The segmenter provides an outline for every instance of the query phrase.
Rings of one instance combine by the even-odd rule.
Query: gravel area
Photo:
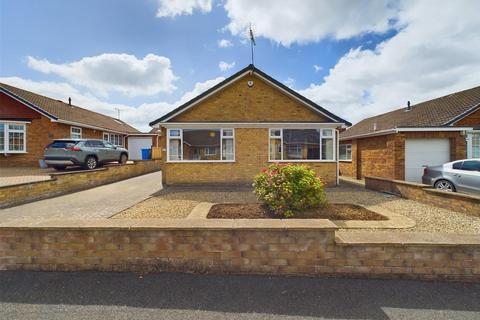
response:
[[[201,202],[224,203],[240,202],[241,203],[253,203],[257,202],[255,196],[249,187],[240,186],[236,187],[199,186],[197,187],[167,187],[150,198],[120,213],[111,218],[185,218],[197,204]]]
[[[367,190],[360,186],[343,183],[340,187],[327,189],[327,196],[330,202],[359,204],[364,205],[377,205],[393,212],[401,214],[415,220],[416,227],[408,229],[391,229],[400,232],[429,232],[471,234],[480,234],[480,218],[449,210],[420,203],[395,196]],[[198,186],[196,187],[168,187],[152,197],[118,214],[113,218],[185,218],[198,203],[202,202],[225,203],[256,203],[256,198],[249,187],[226,187]],[[366,229],[348,229],[349,232],[364,231]]]
[[[396,213],[403,215],[412,219],[416,222],[416,227],[408,229],[392,229],[388,231],[409,232],[420,232],[470,234],[480,234],[480,218],[462,213],[424,204],[411,200],[404,199],[396,196],[368,190],[361,187],[343,183],[340,187],[329,189],[327,194],[330,201],[335,202],[339,202],[354,203],[366,205],[377,205]],[[352,232],[359,231],[365,231],[365,229],[348,229]]]

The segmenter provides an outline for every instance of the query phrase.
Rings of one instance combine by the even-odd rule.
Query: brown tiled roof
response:
[[[126,123],[120,120],[89,110],[57,100],[15,87],[0,82],[0,88],[4,89],[26,103],[30,104],[56,119],[83,124],[89,126],[93,126],[108,130],[124,133],[138,133],[139,131]]]
[[[473,88],[447,95],[442,97],[412,105],[411,111],[406,111],[406,107],[399,109],[363,120],[348,129],[340,134],[341,139],[368,134],[383,130],[407,127],[434,127],[449,126],[458,120],[464,115],[480,107],[480,85]]]

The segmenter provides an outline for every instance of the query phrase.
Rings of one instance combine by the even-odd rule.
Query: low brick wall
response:
[[[480,197],[466,194],[442,191],[434,189],[427,185],[397,180],[392,180],[376,177],[365,177],[365,186],[367,189],[394,194],[405,198],[410,199],[427,204],[444,208],[480,217]]]
[[[338,233],[335,238],[336,226],[328,220],[244,220],[186,219],[114,220],[44,222],[40,225],[19,222],[0,225],[0,270],[83,271],[87,270],[157,272],[163,271],[180,272],[247,273],[323,276],[344,276],[386,278],[394,277],[428,279],[443,279],[469,281],[480,281],[480,236],[464,237],[460,236],[420,238],[414,234],[390,233],[380,241],[370,241],[372,231],[360,236],[356,233]]]
[[[93,170],[86,170],[71,172],[56,173],[52,174],[50,180],[0,187],[0,208],[16,205],[37,200],[56,196],[114,182],[160,170],[162,162],[158,160],[152,160],[148,161],[139,161],[132,164],[120,165],[114,165]]]

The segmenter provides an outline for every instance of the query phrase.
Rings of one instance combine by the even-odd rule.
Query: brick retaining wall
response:
[[[427,185],[397,180],[392,180],[376,177],[365,177],[365,186],[367,189],[395,194],[405,198],[432,205],[480,217],[480,197],[476,196],[453,192],[447,192],[434,189]]]
[[[377,233],[369,232],[361,236],[357,233],[338,233],[335,240],[336,226],[328,220],[250,220],[180,219],[168,220],[139,220],[55,221],[38,225],[21,222],[0,225],[0,270],[83,271],[87,270],[156,272],[161,271],[184,272],[249,273],[297,275],[323,275],[383,278],[398,277],[406,278],[480,281],[480,236],[451,236],[447,238],[434,235],[425,236],[413,234],[389,233],[380,241],[368,240]]]
[[[16,205],[37,200],[56,196],[118,181],[160,170],[162,162],[158,160],[151,160],[149,161],[139,161],[132,164],[120,165],[114,165],[93,170],[86,170],[51,174],[51,180],[0,187],[0,208]]]

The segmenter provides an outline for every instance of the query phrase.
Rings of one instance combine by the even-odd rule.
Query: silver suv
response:
[[[52,143],[45,147],[44,155],[44,159],[47,166],[52,167],[58,170],[62,170],[71,165],[81,165],[88,169],[93,169],[107,162],[113,162],[126,163],[128,159],[128,151],[123,148],[114,146],[114,145],[107,141],[96,139],[59,139],[52,142]]]
[[[431,185],[438,189],[448,191],[458,191],[480,193],[480,159],[466,159],[447,163],[439,166],[427,167],[424,169],[424,173],[422,177],[422,182],[425,184]]]

